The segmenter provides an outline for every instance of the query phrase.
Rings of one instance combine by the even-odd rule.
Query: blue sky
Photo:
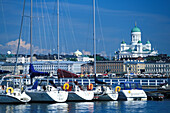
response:
[[[117,51],[120,46],[121,41],[123,40],[128,43],[132,42],[131,41],[130,33],[136,22],[137,22],[137,26],[141,29],[142,33],[142,42],[144,45],[148,39],[151,43],[153,48],[160,53],[170,54],[170,13],[169,0],[123,0],[119,1],[109,0],[96,0],[96,32],[97,52],[107,56],[114,55],[114,52]],[[92,4],[92,0],[60,0],[60,52],[69,54],[77,50],[84,51],[85,54],[89,53],[93,54],[93,23]],[[57,9],[56,0],[33,0],[33,39],[34,53],[42,54],[46,53],[57,53]],[[9,50],[15,53],[17,44],[16,40],[18,39],[21,21],[22,12],[23,4],[23,0],[0,0],[0,53],[5,53]],[[22,42],[21,46],[20,53],[29,54],[29,18],[25,17],[22,35]],[[30,12],[30,0],[26,0],[25,16],[28,16],[29,16]]]

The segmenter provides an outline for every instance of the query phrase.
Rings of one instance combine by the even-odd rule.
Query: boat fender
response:
[[[92,90],[93,89],[93,85],[92,82],[89,86],[88,84],[88,89]]]
[[[66,88],[68,91],[69,87],[69,84],[67,83],[65,83],[63,87],[64,91]]]
[[[118,92],[122,89],[121,88],[120,86],[116,86],[115,91]]]
[[[8,87],[6,90],[7,94],[10,89],[11,92],[9,93],[13,93],[14,91],[15,90],[11,87]]]

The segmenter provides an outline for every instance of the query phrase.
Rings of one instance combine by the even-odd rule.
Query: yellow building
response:
[[[129,68],[129,72],[130,74],[134,74],[138,75],[144,72],[145,70],[145,63],[143,62],[132,61],[130,62],[125,62],[123,67],[124,67],[123,71],[124,69],[124,72],[128,72],[128,68]]]

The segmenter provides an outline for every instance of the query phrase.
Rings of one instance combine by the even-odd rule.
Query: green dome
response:
[[[147,44],[151,44],[149,40],[145,43]]]
[[[139,39],[138,43],[142,43]]]
[[[141,32],[139,28],[136,26],[130,31],[133,32]]]
[[[121,43],[121,44],[125,44],[125,43],[124,39]]]

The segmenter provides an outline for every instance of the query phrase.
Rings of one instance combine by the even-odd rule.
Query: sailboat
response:
[[[20,83],[20,87],[19,87],[13,83],[14,78],[15,79],[20,79],[21,81],[22,77],[21,76],[15,75],[7,75],[3,77],[2,78],[0,82],[0,103],[25,103],[29,102],[31,99],[23,90],[23,86],[22,88]]]
[[[66,83],[62,86],[61,86],[63,90],[67,91],[68,95],[68,97],[67,101],[88,101],[92,100],[94,96],[94,92],[93,91],[83,90],[80,85],[79,85],[77,81],[71,81],[73,82]],[[68,78],[66,77],[73,78],[77,78],[79,77],[75,74],[62,69],[60,69],[59,62],[59,2],[58,4],[58,14],[57,12],[58,18],[58,48],[57,46],[58,50],[58,68],[57,73],[59,81],[60,81],[60,78]]]
[[[117,100],[118,98],[118,90],[113,90],[112,86],[108,85],[107,84],[107,83],[100,81],[96,78],[96,75],[95,78],[95,83],[97,84],[94,89],[94,95],[95,93],[94,100],[102,100],[106,101],[113,100]]]
[[[140,100],[145,101],[147,100],[147,96],[145,92],[142,88],[140,84],[141,83],[130,81],[129,80],[129,66],[127,69],[128,77],[128,81],[124,82],[120,82],[119,84],[121,89],[119,93],[119,100],[125,100],[129,101]]]
[[[68,92],[61,90],[61,88],[56,86],[53,82],[54,81],[49,81],[47,77],[46,83],[42,85],[43,84],[39,84],[43,81],[37,80],[39,79],[35,80],[34,84],[31,88],[27,88],[25,91],[27,95],[28,94],[31,98],[31,102],[64,102],[66,101],[68,96]],[[41,72],[35,71],[33,66],[32,63],[32,42],[31,40],[30,48],[31,60],[29,72],[30,74],[31,82],[32,84],[32,79],[37,76],[47,76],[48,78],[49,74],[50,73],[45,72]],[[31,1],[31,14],[30,19],[32,19],[32,0]],[[32,30],[32,21],[30,25],[30,26]],[[30,39],[32,40],[32,35],[30,35]],[[59,4],[59,0],[58,1],[57,3]]]
[[[52,80],[48,80],[48,77],[47,80],[41,81],[43,80],[36,79],[32,87],[28,88],[25,90],[26,94],[28,94],[31,98],[31,102],[65,102],[67,100],[68,96],[68,92],[64,91],[59,87],[58,87],[54,84]],[[37,76],[47,76],[47,78],[50,74],[46,72],[41,72],[35,71],[33,66],[34,65],[30,64],[30,75],[31,81],[32,83],[32,79]],[[45,83],[42,83],[43,82]]]
[[[81,85],[76,81],[72,82],[74,81],[69,82],[71,83],[66,83],[63,85],[67,84],[68,85],[69,84],[69,89],[67,90],[69,95],[68,96],[67,102],[68,101],[91,101],[94,97],[94,92],[92,91],[88,91],[87,89],[83,89]]]
[[[91,90],[87,90],[87,88],[85,88],[79,84],[76,80],[73,80],[74,78],[78,78],[79,77],[75,74],[65,70],[59,69],[58,70],[58,77],[59,79],[64,78],[72,78],[72,80],[72,81],[68,82],[66,82],[62,87],[64,91],[65,89],[68,93],[68,97],[67,101],[91,101],[94,97],[94,92]]]
[[[95,0],[93,0],[93,22],[94,20],[93,25],[93,30],[94,34],[93,32],[94,46],[94,71],[95,75],[94,76],[95,80],[95,84],[97,84],[94,91],[94,100],[117,100],[118,98],[118,92],[113,90],[111,86],[108,85],[104,82],[98,80],[96,76],[96,50],[95,43],[96,45],[95,38],[96,38],[95,35]]]
[[[128,81],[126,82],[121,82],[119,83],[121,88],[120,92],[119,93],[119,99],[117,100],[125,100],[129,101],[140,100],[145,101],[147,100],[147,96],[143,89],[142,88],[140,84],[141,83],[136,82]]]
[[[0,103],[25,103],[30,101],[31,99],[23,90],[23,89],[21,81],[23,78],[20,76],[16,75],[7,75],[3,77],[2,78],[0,82]],[[14,85],[14,81],[15,79],[19,79],[20,80],[19,85],[19,86],[15,84]],[[21,26],[20,32],[19,39],[21,38],[21,31],[22,27]],[[17,55],[18,57],[19,45],[19,41],[18,44]],[[14,65],[17,65],[17,56],[16,59],[16,64]],[[3,73],[6,72],[4,73],[8,73],[7,71],[3,71]],[[22,18],[21,25],[22,26],[23,19]],[[24,2],[24,8],[25,6],[25,0]],[[15,74],[15,68],[14,70],[14,74]],[[24,10],[23,11],[24,13]],[[16,69],[16,66],[15,67]]]

